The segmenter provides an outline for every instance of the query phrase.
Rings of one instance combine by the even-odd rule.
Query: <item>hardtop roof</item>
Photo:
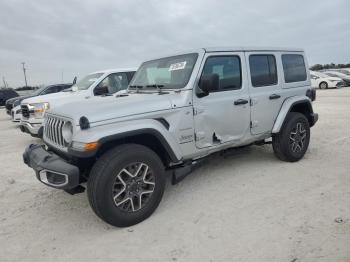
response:
[[[243,52],[256,51],[271,51],[290,52],[303,52],[305,51],[301,48],[280,47],[257,47],[251,46],[253,47],[210,47],[202,48],[207,52],[222,52],[239,51]]]

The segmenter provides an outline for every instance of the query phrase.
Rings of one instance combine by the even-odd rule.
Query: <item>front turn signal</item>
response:
[[[98,145],[98,142],[92,142],[88,143],[85,143],[83,150],[84,148],[84,151],[90,151],[96,149]]]

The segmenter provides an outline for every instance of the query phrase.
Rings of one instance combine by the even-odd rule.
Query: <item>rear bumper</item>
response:
[[[26,164],[34,170],[38,180],[48,186],[64,190],[69,190],[75,188],[79,185],[80,181],[79,168],[69,163],[62,158],[55,154],[44,149],[43,145],[32,144],[28,146],[23,154],[23,160],[25,164]]]

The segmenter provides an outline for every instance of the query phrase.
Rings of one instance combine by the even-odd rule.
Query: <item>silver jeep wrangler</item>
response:
[[[318,115],[313,112],[312,102],[315,98],[315,91],[311,88],[307,62],[303,50],[279,48],[205,48],[194,51],[178,54],[145,62],[141,65],[131,82],[126,93],[117,95],[93,98],[76,103],[68,103],[46,113],[43,138],[45,145],[29,145],[23,156],[25,163],[34,169],[37,177],[42,183],[55,188],[62,189],[72,194],[82,192],[87,188],[87,194],[92,208],[99,217],[108,223],[118,227],[130,226],[142,221],[151,215],[160,203],[164,190],[167,172],[172,175],[172,182],[176,183],[190,173],[195,164],[210,154],[232,148],[257,144],[272,143],[275,156],[284,161],[295,162],[303,157],[308,147],[310,139],[310,129],[318,119]],[[272,137],[272,142],[266,141]]]

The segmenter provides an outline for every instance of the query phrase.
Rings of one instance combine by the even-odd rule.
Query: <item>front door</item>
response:
[[[245,61],[243,52],[226,53],[209,53],[205,55],[204,61],[201,71],[201,76],[208,74],[217,74],[219,77],[219,82],[218,89],[210,92],[208,96],[200,97],[194,94],[193,104],[194,108],[194,119],[196,138],[196,147],[201,148],[210,147],[241,140],[245,134],[249,133],[250,125],[250,111],[248,87],[246,79]]]
[[[251,132],[253,135],[266,133],[271,131],[276,118],[279,112],[284,99],[281,87],[281,72],[278,72],[277,68],[281,68],[281,66],[276,66],[281,63],[279,58],[276,53],[246,52],[246,63],[248,64],[251,102]]]

